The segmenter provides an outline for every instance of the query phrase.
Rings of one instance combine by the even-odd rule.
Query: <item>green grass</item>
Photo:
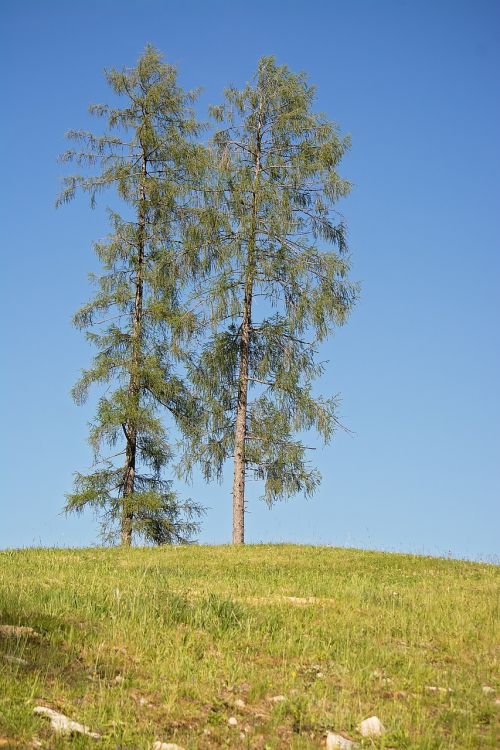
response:
[[[247,546],[138,549],[24,550],[0,552],[0,623],[33,627],[41,637],[0,635],[0,747],[29,748],[36,739],[46,748],[81,747],[145,750],[156,740],[175,742],[186,748],[324,748],[327,729],[346,733],[367,747],[443,750],[498,747],[498,693],[484,694],[483,686],[498,688],[495,636],[499,567],[479,563],[342,549],[292,546]],[[33,715],[33,706],[41,704],[54,708],[102,733],[102,740],[56,737],[45,719]],[[356,725],[375,713],[388,730],[379,741],[361,740]],[[231,715],[239,721],[236,729],[227,725]],[[273,703],[270,697],[284,695],[287,700]],[[24,665],[4,656],[25,659]]]

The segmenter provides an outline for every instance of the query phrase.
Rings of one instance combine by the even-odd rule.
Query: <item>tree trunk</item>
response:
[[[250,344],[253,286],[255,271],[255,258],[257,227],[258,199],[258,185],[261,166],[261,133],[262,123],[261,119],[262,105],[262,99],[259,104],[259,112],[256,137],[256,145],[254,165],[254,182],[252,192],[252,218],[248,246],[247,265],[245,277],[245,291],[244,295],[240,345],[240,359],[235,434],[233,487],[232,497],[233,501],[233,517],[232,540],[233,544],[244,544],[245,503],[245,472],[246,468],[245,449],[247,434],[248,386],[250,356]]]
[[[135,483],[136,447],[137,439],[136,431],[132,424],[128,424],[126,432],[127,438],[124,495],[121,524],[121,546],[131,546],[132,540],[132,531],[133,515],[131,510],[127,506],[127,497],[134,493]],[[132,390],[130,387],[129,391],[132,396]]]
[[[145,180],[147,176],[147,160],[144,152],[143,165],[143,178],[141,188],[141,196],[138,221],[138,237],[134,308],[132,326],[132,363],[128,390],[130,399],[135,409],[139,407],[140,393],[139,369],[141,357],[143,306],[143,273],[145,244],[146,206]],[[137,454],[137,425],[135,419],[129,419],[126,425],[125,432],[127,441],[122,515],[121,524],[121,546],[132,546],[133,512],[127,505],[127,497],[133,494],[135,490],[136,460]]]
[[[235,435],[234,469],[233,486],[233,522],[232,541],[235,545],[244,543],[245,486],[245,449],[247,418],[248,379],[251,317],[252,295],[252,282],[246,284],[240,346],[240,364],[236,418]]]

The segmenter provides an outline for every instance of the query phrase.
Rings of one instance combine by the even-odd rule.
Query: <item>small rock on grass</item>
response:
[[[428,692],[432,692],[449,693],[453,692],[452,688],[439,687],[430,685],[426,685],[425,688]]]
[[[269,700],[273,703],[278,703],[286,701],[286,697],[283,695],[278,695],[271,697]]]
[[[372,716],[362,721],[359,727],[359,731],[363,737],[377,737],[381,736],[385,733],[385,729],[380,719],[376,716]]]
[[[28,664],[27,660],[26,660],[22,658],[7,654],[4,654],[3,657],[4,660],[14,664],[24,665]]]
[[[231,727],[236,727],[238,724],[238,722],[236,718],[234,717],[230,717],[228,720],[228,725]]]
[[[27,626],[0,625],[0,634],[6,636],[16,637],[21,638],[19,637],[27,636],[35,638],[39,638],[40,634],[31,627]]]
[[[183,750],[185,749],[175,743],[171,743],[159,741],[155,741],[153,745],[153,750]]]
[[[493,694],[496,692],[495,689],[489,686],[483,686],[482,689],[483,693],[486,694]]]
[[[358,744],[342,735],[335,733],[329,732],[326,739],[326,750],[353,750],[358,747]]]
[[[56,733],[65,735],[78,734],[82,734],[91,737],[95,739],[99,739],[101,735],[97,732],[93,732],[86,726],[72,720],[63,714],[44,706],[36,706],[34,709],[34,713],[38,715],[45,716],[50,719],[51,727]]]
[[[235,707],[241,709],[245,708],[245,702],[241,699],[236,699],[234,703]]]

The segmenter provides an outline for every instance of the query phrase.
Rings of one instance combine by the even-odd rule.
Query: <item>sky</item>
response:
[[[93,403],[81,408],[71,401],[69,389],[93,355],[82,334],[71,327],[71,315],[90,295],[87,273],[97,269],[91,242],[106,236],[106,196],[93,212],[84,197],[56,211],[54,204],[64,169],[56,157],[66,148],[65,131],[92,127],[87,105],[110,99],[102,70],[133,65],[148,42],[179,68],[180,83],[186,88],[203,87],[197,111],[204,117],[209,104],[220,102],[226,85],[242,86],[250,79],[260,56],[271,54],[295,71],[304,70],[317,88],[317,107],[352,137],[352,149],[339,170],[354,183],[351,196],[340,206],[348,225],[353,279],[361,282],[361,297],[347,325],[336,332],[321,352],[329,362],[319,385],[322,393],[342,395],[341,418],[351,432],[339,432],[329,446],[314,451],[324,481],[313,499],[295,498],[270,509],[258,499],[258,486],[249,486],[248,542],[289,542],[370,548],[498,561],[500,474],[499,238],[500,4],[494,0],[367,0],[302,2],[279,0],[84,0],[2,0],[0,7],[0,48],[3,100],[0,134],[1,164],[2,336],[0,456],[2,460],[0,547],[93,545],[100,542],[94,516],[63,516],[64,494],[71,490],[73,472],[88,467],[92,458],[86,440]],[[196,475],[188,493],[208,508],[198,541],[223,544],[230,540],[231,466],[222,485],[207,485]]]

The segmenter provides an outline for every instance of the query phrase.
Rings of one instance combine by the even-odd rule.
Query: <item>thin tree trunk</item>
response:
[[[126,433],[127,437],[124,493],[121,524],[121,542],[122,546],[131,546],[132,540],[133,513],[127,506],[127,497],[133,493],[135,488],[136,445],[137,443],[137,437],[136,430],[133,425],[128,423]],[[133,394],[131,386],[128,393]]]
[[[246,283],[240,346],[240,364],[235,432],[234,471],[233,484],[233,526],[232,541],[235,545],[244,543],[245,485],[245,450],[247,419],[248,380],[251,318],[252,296],[252,282],[249,278]]]
[[[129,396],[135,407],[139,407],[140,393],[140,385],[138,373],[141,356],[143,309],[143,275],[145,242],[146,206],[145,181],[147,174],[147,160],[143,150],[143,179],[141,187],[141,195],[138,225],[138,248],[135,284],[135,293],[132,329],[132,365],[129,383]],[[130,419],[127,424],[125,431],[127,441],[126,451],[125,475],[121,527],[121,546],[131,546],[132,542],[133,516],[132,510],[127,507],[127,497],[133,494],[135,490],[137,446],[137,425],[135,419]]]
[[[257,225],[258,184],[261,165],[261,100],[259,107],[254,168],[254,181],[252,193],[252,219],[248,247],[247,262],[240,345],[240,360],[235,431],[234,466],[232,499],[233,503],[233,517],[232,540],[233,544],[244,544],[245,504],[245,474],[246,466],[245,449],[247,434],[248,391],[249,375],[251,323],[252,311],[253,286],[255,271],[255,257]]]

